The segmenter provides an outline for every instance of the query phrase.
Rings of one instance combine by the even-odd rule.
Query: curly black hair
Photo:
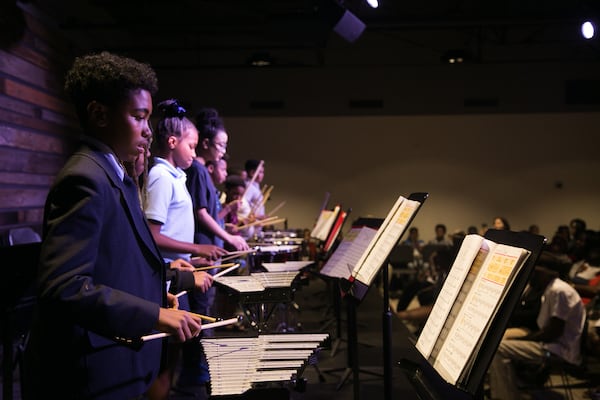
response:
[[[214,108],[209,107],[205,107],[200,109],[196,116],[196,126],[198,130],[199,134],[199,145],[203,139],[208,139],[212,141],[218,132],[225,129],[223,120],[219,115],[218,111]]]
[[[107,52],[96,53],[76,58],[72,67],[66,74],[64,90],[75,104],[77,115],[84,126],[87,120],[87,105],[94,100],[107,105],[114,105],[126,98],[132,90],[143,89],[155,95],[158,90],[158,85],[156,73],[150,66],[132,59]]]

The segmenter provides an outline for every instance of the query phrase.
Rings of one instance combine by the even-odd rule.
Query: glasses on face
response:
[[[224,153],[226,152],[227,148],[227,144],[225,143],[212,142],[212,143],[218,150],[223,152]]]

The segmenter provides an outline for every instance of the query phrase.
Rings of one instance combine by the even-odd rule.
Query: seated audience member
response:
[[[569,273],[573,287],[575,288],[582,298],[583,302],[589,307],[596,305],[600,308],[600,304],[597,300],[600,292],[600,249],[596,247],[592,247],[588,252],[588,255],[582,260],[573,264],[571,271]]]
[[[536,235],[540,235],[540,229],[538,225],[536,224],[531,224],[528,229],[528,232]]]
[[[571,281],[575,284],[581,284],[586,285],[592,283],[600,274],[600,247],[594,246],[589,249],[586,255],[583,259],[572,264],[571,268],[568,275]]]
[[[507,328],[504,337],[523,336],[530,332],[538,329],[536,321],[538,315],[541,307],[542,297],[544,292],[544,288],[534,287],[528,284],[522,293],[520,301],[515,308],[507,325]]]
[[[431,311],[439,293],[442,287],[456,255],[454,250],[450,248],[440,248],[431,257],[431,263],[434,267],[434,271],[427,284],[423,284],[420,286],[415,286],[415,289],[409,286],[403,293],[395,313],[406,325],[409,330],[416,335],[423,327]],[[406,302],[406,298],[410,295],[413,297]]]
[[[568,273],[571,268],[572,262],[567,253],[567,243],[562,236],[555,235],[542,253],[541,253],[539,262],[556,271],[559,273],[561,279],[568,281]]]
[[[493,219],[493,221],[492,228],[498,230],[510,230],[510,225],[507,219],[503,217],[498,216]]]
[[[489,368],[490,392],[492,399],[520,399],[515,368],[515,364],[526,364],[532,370],[544,364],[548,353],[570,364],[577,365],[581,364],[580,343],[586,317],[584,307],[578,292],[567,283],[559,278],[557,272],[542,266],[536,266],[530,279],[529,285],[536,290],[543,290],[540,309],[536,319],[537,329],[533,330],[523,329],[521,334],[503,338]]]
[[[417,227],[410,227],[409,229],[408,238],[403,241],[402,243],[403,245],[407,245],[413,247],[413,249],[420,253],[421,253],[422,250],[425,243],[419,236],[419,231]]]
[[[466,235],[467,234],[478,234],[480,233],[479,229],[475,226],[474,225],[470,225],[467,229]]]
[[[427,244],[428,245],[445,246],[452,246],[452,241],[450,240],[446,237],[447,229],[445,225],[443,224],[437,224],[435,227],[435,238],[430,240]]]

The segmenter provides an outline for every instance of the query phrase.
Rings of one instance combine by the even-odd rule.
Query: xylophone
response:
[[[257,337],[248,337],[206,338],[201,341],[208,363],[210,378],[210,396],[240,395],[249,390],[269,383],[291,381],[298,377],[307,362],[319,348],[320,344],[328,338],[328,334],[324,333],[311,334],[307,333],[287,334],[261,335]]]

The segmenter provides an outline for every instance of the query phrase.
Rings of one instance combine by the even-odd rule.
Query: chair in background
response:
[[[590,374],[588,368],[588,354],[586,346],[588,323],[586,318],[581,339],[581,347],[582,361],[581,365],[575,365],[571,364],[547,351],[542,366],[534,366],[525,364],[520,366],[518,373],[520,379],[522,379],[522,389],[530,393],[538,393],[562,389],[564,398],[568,400],[574,400],[576,396],[573,391],[575,389],[587,388],[591,386]]]
[[[41,241],[41,237],[33,228],[29,227],[21,227],[10,229],[7,233],[7,241],[9,246],[20,244],[35,243]]]

